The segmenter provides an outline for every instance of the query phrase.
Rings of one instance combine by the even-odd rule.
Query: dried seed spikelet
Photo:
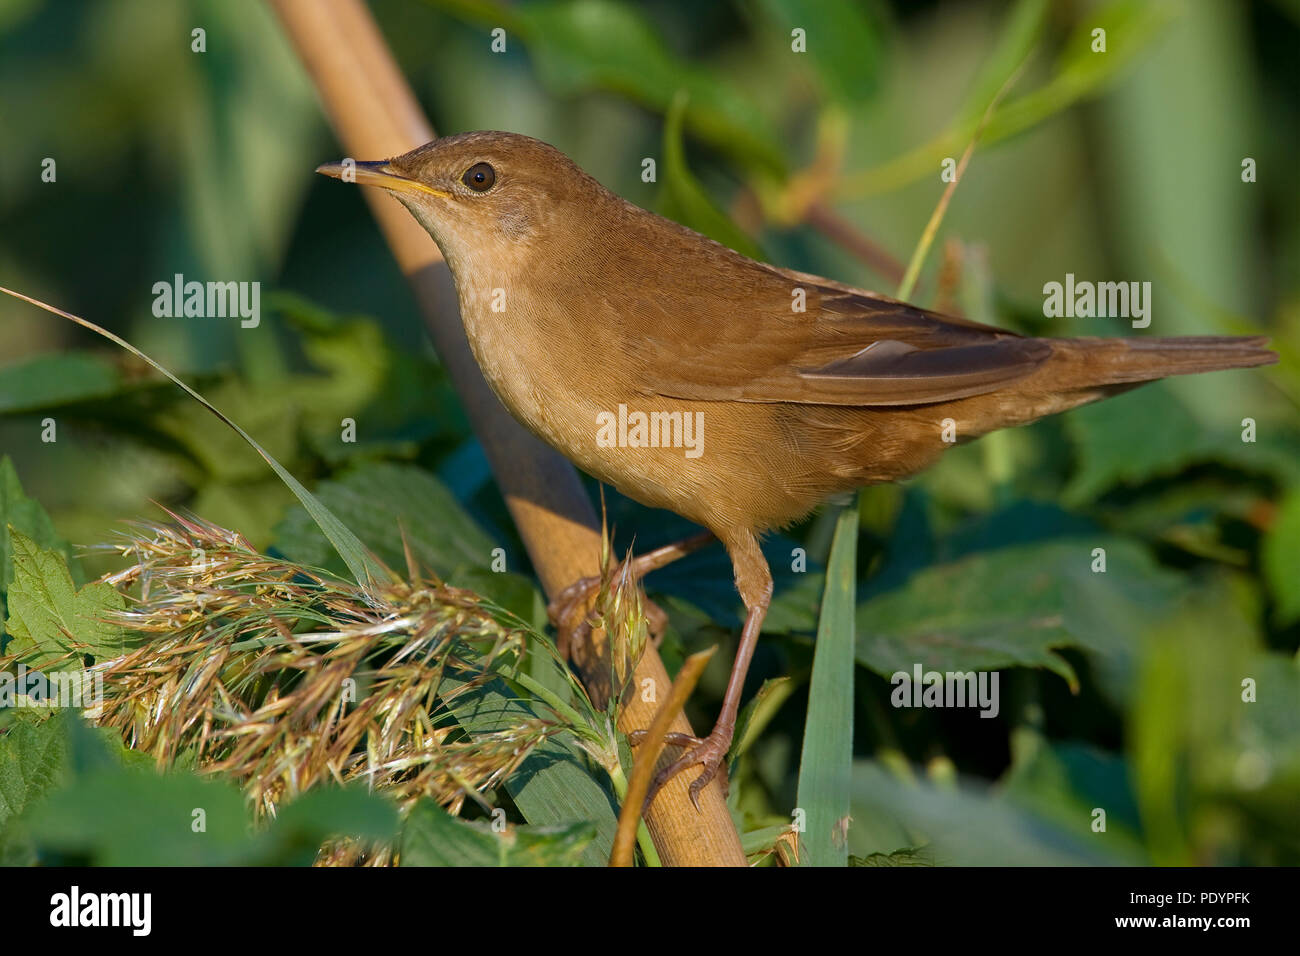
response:
[[[475,594],[429,579],[391,579],[366,590],[317,570],[258,553],[242,536],[197,519],[173,515],[176,524],[139,524],[115,546],[132,564],[105,580],[129,596],[128,608],[117,616],[121,624],[146,638],[138,650],[95,667],[104,675],[105,698],[97,723],[119,730],[128,746],[152,754],[162,767],[185,755],[203,769],[227,775],[241,783],[260,813],[273,813],[277,803],[319,783],[360,781],[391,794],[404,809],[425,796],[458,813],[467,797],[477,801],[513,773],[537,744],[566,727],[557,717],[529,718],[490,734],[467,735],[451,714],[458,699],[512,668],[523,652],[524,632],[505,626]],[[387,862],[386,853],[344,844],[328,846],[322,861]]]

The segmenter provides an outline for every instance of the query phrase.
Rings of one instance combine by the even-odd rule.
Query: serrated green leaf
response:
[[[77,591],[62,555],[53,550],[41,548],[34,540],[10,527],[14,564],[14,578],[8,594],[8,614],[6,629],[13,638],[5,652],[17,656],[32,668],[76,669],[82,666],[81,655],[89,655],[100,661],[120,656],[128,645],[122,627],[104,620],[106,613],[125,609],[124,597],[107,584],[94,582]]]
[[[1091,499],[1115,484],[1136,482],[1175,471],[1193,456],[1201,437],[1201,428],[1186,408],[1167,387],[1155,383],[1130,394],[1075,410],[1065,417],[1065,427],[1077,449],[1080,466],[1064,492],[1065,501],[1077,504]]]
[[[0,638],[4,636],[3,619],[7,612],[5,598],[13,579],[13,559],[10,526],[30,537],[39,547],[58,551],[66,557],[70,557],[70,547],[56,532],[49,516],[39,503],[25,495],[12,462],[7,455],[0,458]]]
[[[929,866],[933,865],[932,861],[928,858],[922,848],[914,847],[904,847],[888,853],[872,853],[864,857],[850,855],[848,862],[849,867],[879,867],[884,868],[922,866]]]
[[[368,843],[392,844],[398,839],[399,819],[396,807],[381,794],[353,785],[344,787],[330,786],[313,788],[277,810],[276,818],[266,832],[268,847],[265,853],[274,859],[283,860],[293,854],[301,855],[301,865],[309,865],[317,850],[327,839],[348,838]]]
[[[917,662],[926,670],[970,672],[1017,666],[1047,668],[1077,687],[1077,679],[1068,662],[1053,649],[1077,645],[1103,654],[1119,652],[1114,644],[1133,640],[1138,623],[1132,618],[1107,618],[1103,629],[1096,615],[1105,610],[1126,610],[1129,598],[1137,594],[1153,614],[1177,597],[1168,576],[1158,571],[1144,551],[1126,540],[1100,535],[1064,541],[1054,540],[981,552],[919,571],[900,586],[858,606],[857,661],[885,677],[900,671],[910,674]],[[1095,548],[1106,550],[1106,573],[1092,572]],[[1125,595],[1125,602],[1115,603],[1114,594]]]
[[[8,825],[45,794],[61,785],[67,773],[68,738],[62,719],[48,716],[45,720],[19,720],[0,735],[0,835]]]

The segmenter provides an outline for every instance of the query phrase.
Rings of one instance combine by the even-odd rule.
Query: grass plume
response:
[[[104,674],[105,698],[98,723],[119,730],[128,746],[152,755],[161,767],[184,760],[239,781],[261,813],[272,813],[279,801],[320,783],[358,781],[389,793],[406,809],[422,796],[432,798],[453,812],[502,783],[546,736],[572,727],[557,713],[522,721],[500,732],[469,737],[456,722],[449,707],[484,681],[510,676],[525,647],[525,631],[508,625],[475,594],[425,577],[390,578],[364,589],[309,568],[256,552],[242,536],[197,519],[178,517],[175,523],[140,523],[113,547],[132,563],[104,580],[133,597],[118,623],[146,638],[144,645],[120,658],[96,666]],[[443,684],[444,674],[468,681],[449,691]]]

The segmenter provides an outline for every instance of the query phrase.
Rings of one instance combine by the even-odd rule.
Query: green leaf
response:
[[[852,867],[874,867],[889,868],[896,867],[929,866],[934,865],[921,848],[915,847],[904,847],[888,853],[872,853],[864,857],[850,855],[848,865]]]
[[[1201,428],[1186,408],[1167,387],[1155,383],[1130,394],[1075,410],[1065,417],[1065,427],[1076,447],[1080,466],[1064,492],[1065,501],[1076,504],[1090,500],[1111,486],[1120,483],[1134,483],[1159,475],[1175,472],[1192,458],[1201,439]]]
[[[7,729],[0,730],[0,866],[28,866],[37,863],[37,849],[21,822],[23,815],[38,804],[50,792],[62,786],[67,777],[68,740],[62,723],[73,716],[69,710],[39,717],[32,711],[12,711],[8,714],[18,715]]]
[[[127,645],[122,627],[104,620],[107,612],[124,610],[125,599],[109,585],[98,582],[88,584],[79,591],[75,588],[63,556],[53,550],[40,548],[36,541],[10,527],[14,564],[14,579],[8,594],[9,614],[5,627],[13,639],[5,652],[18,656],[31,668],[73,669],[82,667],[81,655],[92,655],[98,662],[122,655]]]
[[[152,426],[189,454],[213,481],[230,484],[251,482],[268,478],[263,461],[246,453],[247,441],[237,430],[213,426],[210,410],[200,403],[182,401],[169,404],[152,417]],[[215,381],[206,389],[211,401],[227,415],[242,422],[258,434],[267,454],[291,462],[298,452],[299,410],[286,394],[284,383],[263,386],[232,377]]]
[[[1013,731],[1011,742],[1013,766],[999,785],[999,793],[1024,808],[1085,840],[1094,838],[1094,808],[1103,808],[1106,813],[1105,841],[1112,851],[1144,864],[1149,864],[1141,839],[1141,823],[1127,765],[1122,755],[1075,743],[1054,743],[1034,729],[1022,724]]]
[[[43,720],[21,720],[0,734],[0,834],[4,833],[7,826],[45,794],[61,785],[67,773],[68,738],[62,719],[48,718]]]
[[[1138,862],[1117,849],[1101,834],[1077,835],[975,782],[964,782],[954,789],[902,782],[872,761],[858,761],[853,765],[853,816],[855,820],[892,822],[906,835],[908,851],[915,853],[919,843],[922,857],[932,859],[936,865],[981,866],[1023,866],[1101,865]],[[881,853],[896,857],[900,847],[859,846],[855,847],[858,856]]]
[[[446,579],[459,567],[490,568],[495,544],[437,478],[415,466],[384,463],[366,463],[335,479],[319,483],[316,497],[345,523],[391,568],[405,571],[406,564],[402,541],[403,531],[415,557]],[[330,559],[330,546],[304,508],[292,508],[277,531],[277,547],[294,561],[319,567]]]
[[[433,440],[455,442],[471,432],[446,371],[432,357],[390,341],[381,325],[372,318],[336,315],[299,296],[278,291],[266,297],[288,325],[299,331],[303,355],[323,374],[295,375],[265,386],[279,391],[281,397],[266,402],[276,409],[288,404],[300,410],[303,434],[314,451],[335,466],[355,457],[409,456],[418,443]],[[343,418],[354,418],[357,428],[354,442],[342,442],[340,431]]]
[[[503,612],[508,616],[512,615],[538,631],[536,637],[544,632],[548,624],[545,598],[532,578],[510,572],[496,572],[477,567],[473,568],[463,568],[449,577],[455,585],[472,591],[488,600],[490,606]]]
[[[804,30],[807,62],[819,75],[827,92],[834,98],[851,106],[858,106],[874,92],[878,86],[884,52],[878,26],[869,19],[865,5],[854,0],[764,0],[763,5],[783,31],[782,42],[789,52],[792,42],[791,31],[796,28]]]
[[[1178,11],[1176,6],[1166,3],[1149,3],[1138,0],[1124,0],[1106,4],[1083,19],[1065,46],[1057,73],[1044,85],[1001,106],[991,118],[980,140],[984,148],[1017,135],[1062,113],[1080,101],[1100,94],[1135,58],[1147,48]],[[933,140],[875,167],[842,176],[835,193],[842,199],[865,197],[894,191],[932,174],[946,156],[960,155],[980,120],[970,109]],[[1107,29],[1108,51],[1104,56],[1090,53],[1090,30],[1099,27]],[[1012,50],[1014,40],[999,50]]]
[[[1048,19],[1049,7],[1047,0],[1019,0],[1007,15],[1000,32],[997,44],[969,86],[963,118],[968,122],[978,122],[988,105],[1006,82],[1031,54],[1042,35]]]
[[[1154,614],[1174,601],[1178,591],[1169,575],[1160,573],[1144,550],[1122,539],[1100,535],[1093,538],[1042,542],[981,552],[919,571],[899,587],[868,600],[858,607],[857,661],[886,677],[900,671],[910,674],[918,662],[924,670],[968,672],[1018,666],[1047,668],[1077,687],[1074,669],[1053,649],[1065,646],[1078,646],[1116,655],[1122,650],[1114,645],[1134,641],[1144,618],[1103,616],[1109,612],[1130,610],[1129,595],[1139,596],[1144,613]],[[1092,572],[1095,548],[1106,550],[1106,573]],[[1126,601],[1117,604],[1115,595],[1126,595]]]
[[[753,699],[742,708],[737,718],[733,742],[728,754],[728,762],[732,763],[748,750],[780,708],[803,682],[787,676],[766,680],[756,693]]]
[[[604,866],[608,861],[617,825],[618,808],[603,772],[590,770],[587,756],[570,733],[560,733],[538,746],[504,785],[519,809],[531,824],[545,826],[567,826],[579,820],[593,824],[597,832],[582,854],[584,865]],[[548,710],[511,690],[504,680],[493,680],[462,694],[456,693],[465,683],[452,675],[446,676],[440,694],[451,695],[451,709],[459,724],[471,735],[488,734],[517,725],[522,721],[550,715]]]
[[[501,832],[495,832],[490,824],[457,819],[435,803],[423,801],[411,811],[403,827],[400,860],[401,866],[581,866],[583,853],[595,837],[595,827],[588,823],[578,822],[563,826],[512,826]]]
[[[352,529],[385,565],[403,574],[406,567],[403,533],[417,562],[456,585],[474,590],[501,608],[536,626],[545,626],[545,603],[532,579],[513,572],[494,570],[496,545],[438,478],[416,466],[387,463],[364,463],[335,479],[322,482],[316,489],[318,499]],[[276,529],[276,548],[296,562],[317,567],[331,567],[334,550],[304,508],[294,507]]]
[[[241,793],[233,785],[198,778],[189,774],[157,775],[148,769],[129,769],[110,759],[111,752],[102,738],[86,738],[84,724],[72,714],[61,721],[52,720],[64,742],[64,754],[68,756],[79,737],[87,756],[79,768],[66,758],[61,789],[54,792],[22,820],[23,828],[44,852],[54,851],[86,858],[101,865],[223,865],[247,860],[238,850],[248,845],[248,818]],[[194,832],[195,811],[201,811],[206,832]]]
[[[666,117],[663,139],[662,188],[659,211],[663,215],[691,228],[744,255],[760,260],[764,258],[761,249],[718,208],[692,174],[686,162],[682,137],[682,125],[688,102],[686,93],[682,92],[675,97]]]
[[[89,725],[72,711],[64,710],[39,722],[24,719],[0,737],[0,854],[15,847],[44,855],[53,851],[101,865],[310,865],[325,839],[342,835],[375,842],[393,842],[397,833],[397,811],[388,801],[358,788],[318,788],[281,807],[274,822],[254,830],[243,794],[234,785],[184,772],[155,773],[152,759],[125,749],[117,733]]]
[[[857,501],[842,509],[836,523],[817,637],[799,771],[797,805],[805,811],[806,830],[801,838],[801,865],[844,866],[848,862],[846,832],[849,821],[849,799],[854,709],[854,611],[856,600],[856,555],[859,520]]]
[[[0,414],[20,413],[55,407],[90,399],[102,399],[117,393],[121,387],[121,376],[110,363],[89,353],[71,352],[38,356],[17,364],[0,368]]]
[[[56,532],[48,514],[38,502],[26,496],[9,456],[1,456],[0,461],[0,617],[5,613],[5,597],[13,580],[13,552],[10,527],[22,532],[42,548],[56,550],[68,558],[71,554],[70,547]],[[5,632],[0,627],[0,636]]]
[[[398,839],[399,821],[396,807],[381,794],[368,791],[360,786],[352,785],[343,787],[331,786],[313,788],[278,809],[275,820],[266,830],[264,855],[283,864],[291,862],[295,856],[301,865],[310,865],[321,845],[330,839],[346,837],[368,843],[391,844]]]
[[[1266,428],[1256,443],[1242,442],[1239,419],[1235,418],[1219,428],[1207,428],[1194,415],[1168,382],[1155,382],[1133,392],[1075,410],[1063,417],[1066,430],[1076,449],[1080,465],[1064,492],[1065,502],[1076,505],[1091,500],[1118,484],[1132,485],[1177,473],[1191,464],[1215,460],[1285,479],[1296,477],[1296,445],[1292,431],[1282,428]]]
[[[1263,572],[1273,594],[1279,621],[1285,624],[1300,618],[1300,530],[1300,486],[1292,489],[1280,505],[1273,524],[1265,537],[1262,548],[1262,560]]]
[[[169,370],[123,338],[87,320],[20,293],[4,289],[4,293],[62,317],[92,331],[125,349],[162,374],[234,431],[259,454],[300,501],[344,560],[358,584],[365,586],[384,573],[353,533],[326,508],[282,465],[260,444],[233,420]]]
[[[1128,758],[1152,860],[1158,865],[1231,864],[1243,858],[1279,865],[1295,865],[1300,858],[1300,824],[1295,813],[1296,792],[1300,792],[1300,674],[1293,656],[1261,650],[1254,603],[1233,579],[1225,576],[1208,581],[1149,636],[1142,649],[1138,682],[1125,729]],[[1222,833],[1234,834],[1225,846]],[[1207,829],[1206,819],[1218,821]]]
[[[341,819],[336,811],[316,821],[314,813],[332,800],[327,794],[303,796],[302,802],[311,804],[295,811],[292,804],[283,811],[290,819],[277,821],[262,831],[253,831],[243,795],[234,785],[185,773],[156,774],[151,771],[119,768],[94,772],[78,779],[75,785],[52,795],[27,822],[27,829],[43,851],[57,851],[104,866],[152,866],[311,865],[322,842],[339,831],[351,829],[349,823],[359,816],[363,837],[383,833],[370,815],[353,811]],[[386,832],[391,838],[395,828],[395,813],[387,811],[394,826]],[[378,800],[363,794],[365,801]]]
[[[659,112],[666,111],[677,90],[687,90],[692,104],[684,119],[691,133],[749,168],[757,168],[776,175],[784,174],[785,162],[776,132],[758,107],[728,82],[672,53],[650,23],[634,6],[612,0],[550,0],[514,7],[488,3],[471,5],[478,9],[476,19],[497,26],[510,21],[523,38],[544,84],[563,97],[595,89],[607,91]]]
[[[87,774],[126,765],[152,768],[152,758],[125,748],[120,737],[114,731],[89,725],[74,709],[64,708],[56,711],[10,710],[3,712],[12,716],[12,725],[0,734],[0,860],[15,865],[31,865],[38,862],[38,848],[26,825],[28,819],[48,796]]]
[[[765,856],[775,850],[781,838],[791,832],[789,824],[781,823],[750,830],[742,834],[742,850],[753,864],[756,857]]]

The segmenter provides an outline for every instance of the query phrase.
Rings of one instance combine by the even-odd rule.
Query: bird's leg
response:
[[[656,773],[643,806],[648,808],[661,787],[679,772],[697,764],[704,765],[701,773],[690,785],[689,796],[699,811],[698,795],[720,770],[732,740],[745,680],[771,599],[772,581],[769,567],[753,535],[746,531],[725,540],[735,568],[737,585],[747,608],[747,614],[718,719],[709,735],[702,739],[683,734],[667,734],[665,743],[689,747],[688,752]],[[636,732],[628,738],[634,745],[640,742],[644,732]]]
[[[563,657],[567,658],[570,648],[578,641],[585,639],[590,630],[589,616],[601,584],[599,575],[582,578],[565,588],[547,607],[548,617],[557,630],[557,649]],[[615,576],[626,570],[635,580],[699,549],[714,540],[713,532],[703,532],[685,539],[653,550],[622,563],[615,570]],[[647,598],[644,608],[648,621],[648,628],[656,647],[667,625],[667,614]]]

